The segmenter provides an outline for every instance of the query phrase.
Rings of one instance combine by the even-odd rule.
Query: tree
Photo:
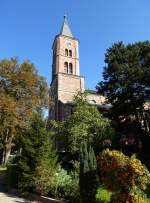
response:
[[[143,203],[147,202],[145,200],[146,196],[144,193],[146,187],[150,182],[150,174],[148,170],[140,161],[140,160],[136,159],[135,156],[130,157],[126,156],[121,152],[115,150],[111,151],[107,149],[107,150],[102,151],[97,158],[99,164],[101,181],[105,185],[107,189],[113,192],[112,198],[112,202],[115,203],[122,202],[122,203],[126,202],[135,203]]]
[[[0,93],[1,100],[0,101],[0,148],[3,153],[3,159],[2,163],[6,163],[7,162],[11,147],[13,139],[16,134],[16,125],[17,127],[19,125],[19,121],[18,116],[19,118],[19,114],[16,110],[16,101],[12,98],[2,93]]]
[[[40,194],[46,194],[48,193],[53,182],[57,166],[57,157],[56,152],[52,150],[52,146],[50,142],[49,135],[46,130],[46,121],[44,121],[42,117],[36,114],[32,120],[30,127],[24,134],[21,138],[22,150],[21,157],[18,164],[19,170],[19,188],[23,191],[35,191],[39,193]]]
[[[20,64],[17,59],[12,59],[8,60],[0,60],[0,99],[1,97],[0,104],[0,146],[3,156],[2,163],[6,163],[8,159],[10,153],[13,140],[16,140],[17,132],[22,130],[28,127],[29,122],[34,113],[41,108],[41,109],[47,106],[47,99],[48,91],[47,84],[44,78],[39,75],[34,65],[26,61]]]
[[[110,121],[106,118],[103,117],[99,112],[96,106],[93,106],[87,103],[83,95],[82,94],[81,98],[77,96],[78,99],[75,99],[74,106],[74,112],[63,121],[59,122],[52,122],[53,126],[55,129],[55,135],[58,141],[58,144],[62,139],[66,149],[73,153],[79,153],[80,147],[84,142],[86,142],[92,146],[93,146],[95,151],[101,144],[101,148],[102,147],[105,140],[107,139],[111,139],[113,134],[112,128],[110,126]]]
[[[89,149],[86,143],[85,143],[81,146],[80,155],[80,176],[79,174],[80,180],[80,192],[81,202],[84,203],[95,203],[96,201],[96,192],[99,184],[99,180],[97,172],[97,163],[95,155],[93,150],[90,146]]]
[[[108,102],[112,104],[109,115],[113,120],[117,130],[123,134],[132,134],[136,135],[135,142],[138,143],[139,137],[142,133],[149,133],[150,126],[149,119],[150,117],[149,110],[144,107],[150,96],[150,42],[148,41],[133,44],[129,44],[126,46],[121,42],[115,44],[107,50],[105,57],[105,61],[106,65],[103,72],[104,80],[97,85],[98,92],[104,94]]]

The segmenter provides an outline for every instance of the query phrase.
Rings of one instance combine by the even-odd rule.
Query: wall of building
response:
[[[85,88],[84,90],[84,77],[73,75],[63,74],[59,73],[58,76],[58,100],[64,103],[68,102],[72,102],[74,98],[74,95],[79,91],[84,92]]]
[[[60,73],[64,73],[64,64],[65,62],[72,63],[73,65],[73,75],[80,75],[79,68],[79,44],[78,40],[74,39],[64,36],[59,36],[55,41],[53,48],[53,49],[56,54],[56,63],[55,61],[56,66],[55,70],[55,74]],[[72,57],[68,56],[65,55],[65,49],[71,50],[72,52]]]
[[[105,103],[105,101],[106,101],[104,96],[94,93],[87,93],[87,99],[88,103],[97,105],[101,105]]]

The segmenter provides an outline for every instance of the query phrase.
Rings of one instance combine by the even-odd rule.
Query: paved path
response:
[[[33,201],[21,198],[13,194],[9,194],[4,192],[0,192],[0,203],[62,203],[59,201],[53,200],[49,198],[44,198],[40,200],[35,200]]]
[[[28,200],[22,199],[24,198],[19,198],[14,195],[5,193],[4,192],[0,192],[0,203],[36,203],[38,202],[33,202],[32,200],[32,202]]]

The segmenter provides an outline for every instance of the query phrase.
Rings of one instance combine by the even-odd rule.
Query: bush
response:
[[[16,156],[15,154],[10,154],[8,159],[7,164],[15,164]]]
[[[81,146],[80,155],[80,192],[81,202],[84,203],[95,203],[95,197],[97,189],[99,184],[99,180],[97,172],[97,163],[95,155],[93,149],[90,147],[88,148],[86,143],[85,143]]]
[[[96,195],[96,202],[99,203],[110,203],[111,201],[112,192],[108,191],[104,186],[102,186],[98,188]]]
[[[41,195],[47,195],[51,189],[53,184],[54,184],[55,168],[53,168],[53,164],[51,164],[49,160],[41,160],[38,164],[35,170],[35,172],[33,180],[34,180],[36,194],[37,193]]]
[[[18,168],[16,164],[10,164],[8,165],[7,166],[7,189],[9,190],[11,188],[17,188],[18,186]]]
[[[53,184],[52,190],[50,192],[54,197],[59,198],[64,198],[70,200],[71,203],[75,202],[73,203],[79,202],[79,174],[76,169],[76,167],[69,175],[66,170],[64,170],[60,165],[55,176],[55,178]]]
[[[59,167],[56,173],[55,178],[54,193],[56,197],[67,197],[70,193],[70,186],[72,182],[71,176],[67,173],[67,171],[60,167]]]
[[[10,154],[9,159],[8,157],[7,165],[16,164],[17,164],[20,158],[20,153],[16,153],[14,154]]]
[[[74,161],[73,164],[74,168],[72,172],[71,173],[72,182],[71,186],[72,190],[71,188],[71,192],[70,195],[71,193],[70,200],[71,198],[71,203],[76,203],[80,201],[80,194],[79,181],[79,177],[80,163],[78,161]]]
[[[131,158],[126,156],[121,152],[113,150],[114,151],[107,150],[105,150],[99,154],[98,158],[100,169],[100,174],[102,182],[104,183],[107,189],[113,191],[112,200],[113,203],[129,202],[132,203],[145,203],[146,196],[144,192],[148,183],[150,182],[150,174],[146,167],[137,159],[133,156]]]

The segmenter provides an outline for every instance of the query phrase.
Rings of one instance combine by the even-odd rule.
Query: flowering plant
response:
[[[150,181],[150,174],[147,168],[134,156],[130,157],[126,156],[121,152],[115,150],[111,151],[107,149],[107,150],[102,151],[97,158],[98,160],[100,171],[101,180],[107,188],[115,194],[113,200],[114,198],[113,202],[122,203],[128,202],[139,203],[145,202],[144,199],[144,189],[145,191],[147,185]],[[140,195],[139,193],[140,190]]]

